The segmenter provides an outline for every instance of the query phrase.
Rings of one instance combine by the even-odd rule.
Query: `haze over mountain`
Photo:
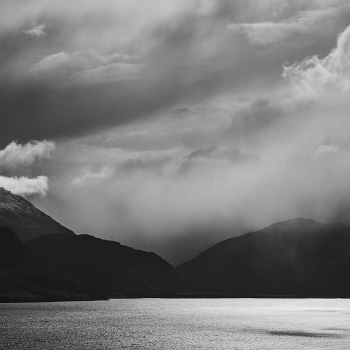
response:
[[[0,226],[0,301],[43,301],[103,299],[117,297],[146,297],[177,296],[181,297],[226,296],[273,296],[330,297],[350,297],[350,228],[342,223],[321,224],[309,219],[300,218],[276,223],[261,230],[225,240],[207,249],[191,260],[174,269],[170,264],[154,253],[137,250],[114,241],[105,240],[88,235],[75,235],[72,231],[53,233],[43,232],[41,228],[61,226],[18,195],[1,190],[0,206],[13,213],[11,225],[21,228],[22,243],[12,228]],[[28,231],[34,238],[23,237]],[[39,228],[37,233],[35,227]]]
[[[319,297],[350,297],[350,228],[342,224],[331,224],[323,225],[309,219],[300,218],[274,224],[259,231],[250,233],[223,241],[205,251],[192,260],[185,263],[176,268],[180,275],[189,281],[197,291],[215,293],[224,293],[234,295],[281,295]]]

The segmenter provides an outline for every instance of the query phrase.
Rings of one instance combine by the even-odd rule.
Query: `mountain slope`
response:
[[[0,226],[0,302],[46,301],[84,300],[107,299],[106,294],[100,289],[77,280],[49,270],[45,268],[45,264],[34,254],[27,248],[23,244],[16,235],[12,229]]]
[[[76,235],[36,208],[22,197],[0,188],[0,301],[69,300],[80,300],[103,299],[110,297],[121,297],[155,295],[166,293],[172,294],[183,291],[186,285],[169,263],[155,254],[133,249],[115,242],[101,239],[86,235]]]
[[[37,236],[55,233],[62,233],[72,235],[74,235],[74,232],[66,228],[38,209],[29,202],[20,196],[14,194],[0,187],[0,225],[11,227],[22,241],[27,241]]]
[[[266,294],[316,296],[345,296],[350,297],[350,228],[341,224],[334,224],[322,225],[314,221],[299,218],[275,224],[259,231],[250,233],[223,241],[202,253],[192,260],[181,265],[176,269],[180,275],[192,282],[197,291],[203,291],[216,293],[247,294]]]
[[[42,268],[42,265],[38,258],[31,252],[25,248],[20,240],[16,235],[13,230],[8,227],[0,226],[0,268],[18,269],[22,269],[26,270]]]
[[[119,295],[134,296],[145,294],[164,293],[168,292],[173,293],[183,290],[185,285],[171,265],[154,253],[149,253],[124,246],[117,242],[104,240],[87,235],[70,236],[64,235],[50,235],[36,238],[25,245],[49,266],[53,270],[103,288],[110,297]]]

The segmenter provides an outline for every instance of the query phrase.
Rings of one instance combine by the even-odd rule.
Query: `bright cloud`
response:
[[[278,22],[263,22],[247,24],[238,24],[240,25],[230,24],[228,29],[241,31],[245,34],[253,44],[260,45],[282,44],[286,41],[292,40],[303,35],[308,35],[312,32],[316,32],[319,28],[323,27],[325,22],[332,23],[332,21],[336,15],[335,11],[328,10],[316,10],[312,11],[306,11],[294,17]]]
[[[31,173],[36,166],[39,170],[38,166],[41,161],[45,159],[49,159],[56,148],[55,142],[49,141],[32,141],[23,145],[13,141],[2,150],[0,150],[0,186],[5,188],[17,194],[24,195],[36,195],[45,196],[48,190],[48,177],[41,175],[34,177],[24,176]]]
[[[43,22],[42,24],[36,25],[32,28],[28,30],[23,30],[23,34],[24,33],[33,37],[37,37],[40,38],[46,36],[46,31],[45,33],[46,26]]]
[[[338,39],[337,46],[329,55],[322,59],[316,56],[307,58],[300,63],[296,63],[291,66],[284,67],[284,71],[283,76],[287,79],[294,85],[296,93],[307,96],[319,94],[327,90],[335,93],[340,90],[349,90],[350,86],[350,25],[344,32],[339,35]]]
[[[45,176],[39,176],[35,178],[19,177],[8,177],[0,176],[0,186],[16,194],[24,196],[33,195],[38,195],[45,196],[48,189],[48,178]]]
[[[42,159],[49,158],[56,148],[55,143],[51,141],[32,141],[27,143],[23,145],[13,141],[2,150],[0,150],[0,172],[7,171],[13,169],[24,168],[29,167],[36,161]]]

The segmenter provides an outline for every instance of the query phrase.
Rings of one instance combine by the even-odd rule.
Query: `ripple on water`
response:
[[[294,299],[123,299],[119,300],[88,302],[9,304],[0,304],[0,348],[21,350],[22,349],[53,350],[66,349],[170,349],[285,349],[349,349],[350,333],[349,320],[350,300]]]

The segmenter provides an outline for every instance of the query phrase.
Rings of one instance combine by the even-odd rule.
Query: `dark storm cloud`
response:
[[[316,1],[305,5],[296,6],[291,2],[283,1],[283,6],[276,1],[268,1],[259,3],[248,1],[223,1],[175,2],[171,0],[160,3],[160,7],[144,17],[135,1],[125,5],[124,1],[111,2],[106,0],[104,6],[88,1],[80,8],[77,3],[64,1],[50,5],[47,1],[33,0],[31,6],[20,6],[19,2],[4,2],[3,7],[3,22],[0,27],[2,43],[7,43],[2,51],[1,62],[0,111],[8,128],[0,130],[0,138],[4,146],[14,139],[28,140],[79,135],[153,116],[180,103],[193,103],[225,92],[245,89],[258,81],[268,85],[274,82],[281,72],[281,65],[286,59],[295,60],[305,57],[305,47],[311,42],[323,51],[323,41],[313,34],[321,24],[317,20],[308,24],[292,18],[298,11],[315,8],[324,15],[333,18],[324,35],[336,35],[340,20],[336,15],[343,4],[329,8]],[[301,27],[309,41],[300,37],[293,45],[293,49],[273,47],[271,52],[261,50],[261,40],[277,41],[273,34],[283,32],[283,19],[286,15],[290,19],[288,25],[297,28]],[[256,48],[251,35],[245,37],[238,31],[234,30],[235,23],[251,25],[262,20],[276,21],[267,29],[263,26],[252,29],[256,38],[262,38]],[[6,13],[14,16],[12,22],[5,17]],[[317,11],[309,17],[320,19]]]
[[[132,121],[150,113],[155,112],[168,105],[175,97],[159,87],[159,93],[155,96],[150,96],[146,89],[135,88],[132,83],[125,82],[118,84],[98,84],[91,86],[81,86],[55,87],[44,84],[34,84],[28,83],[21,86],[2,86],[3,92],[0,96],[0,108],[6,120],[7,128],[0,131],[2,142],[6,143],[13,139],[41,139],[45,137],[70,136],[94,129],[98,129],[102,127],[113,126]]]

